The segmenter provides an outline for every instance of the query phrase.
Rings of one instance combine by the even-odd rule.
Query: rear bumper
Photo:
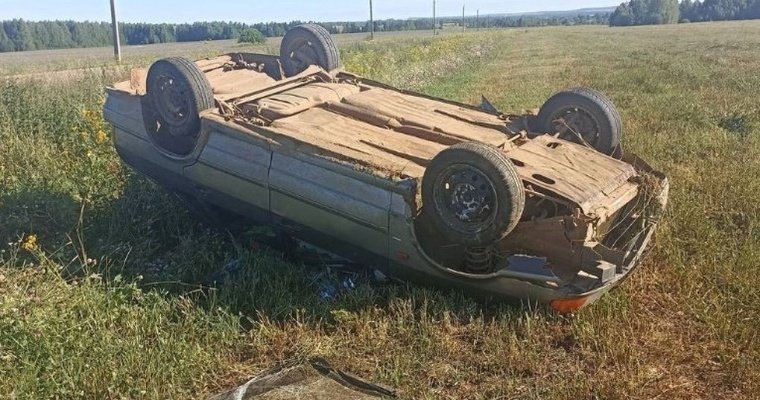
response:
[[[598,288],[581,294],[554,299],[549,303],[553,309],[559,312],[568,313],[576,311],[586,306],[595,302],[605,294],[629,278],[632,274],[641,264],[650,249],[650,245],[655,234],[658,223],[652,223],[640,236],[635,245],[630,255],[623,264],[618,266],[622,273],[617,274],[616,277]],[[663,210],[667,207],[669,196],[670,185],[668,179],[663,175],[654,171],[649,171],[656,174],[660,179],[661,190],[658,201]]]
[[[571,313],[595,302],[605,294],[629,278],[636,269],[640,266],[648,251],[656,229],[656,225],[652,225],[643,235],[643,239],[637,248],[630,261],[626,264],[621,266],[623,271],[612,280],[593,290],[581,294],[561,296],[550,301],[549,304],[553,309],[561,313]]]
[[[561,313],[572,313],[592,304],[608,292],[629,278],[641,264],[649,250],[657,227],[656,221],[652,222],[636,236],[629,250],[621,260],[612,264],[607,263],[614,272],[614,276],[592,281],[588,279],[582,284],[558,278],[547,268],[536,268],[536,273],[520,272],[507,268],[485,275],[477,275],[447,268],[441,265],[423,251],[420,246],[408,247],[399,243],[392,254],[403,254],[405,261],[391,260],[392,273],[403,273],[415,272],[415,280],[428,281],[433,279],[439,284],[461,288],[478,297],[505,299],[514,302],[524,302],[544,304]],[[665,175],[652,173],[659,178],[661,190],[657,200],[663,210],[668,203],[669,183]],[[411,242],[416,244],[417,238],[413,237]]]

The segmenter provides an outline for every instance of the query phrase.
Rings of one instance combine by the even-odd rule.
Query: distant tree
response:
[[[611,26],[645,25],[668,24],[678,23],[680,17],[679,0],[631,0],[627,3],[622,3],[610,17],[609,22]]]
[[[16,46],[19,51],[37,50],[37,46],[35,40],[34,30],[33,25],[24,20],[16,20],[18,37]]]
[[[655,0],[655,8],[662,18],[661,23],[666,24],[674,24],[678,23],[680,19],[680,15],[679,0]]]
[[[631,7],[629,3],[622,3],[612,14],[610,17],[610,26],[629,26],[634,24],[634,18],[633,13]]]
[[[20,51],[40,49],[108,46],[112,41],[111,25],[105,22],[47,21],[34,22],[17,19],[6,21],[0,21],[0,52]],[[304,22],[300,21],[256,23],[251,25],[233,22],[212,21],[189,24],[169,24],[123,23],[120,32],[120,37],[123,44],[128,45],[230,39],[239,39],[242,34],[249,29],[255,29],[264,37],[276,37],[283,36],[287,30]],[[576,15],[516,16],[488,16],[480,19],[480,27],[504,27],[558,25],[596,24],[608,23],[609,13],[593,13]],[[433,21],[431,17],[417,19],[399,19],[379,20],[374,23],[376,31],[431,30]],[[342,22],[338,21],[321,24],[332,33],[355,33],[368,32],[370,27],[367,21]],[[438,19],[439,28],[459,24],[462,19],[457,17],[443,17]],[[471,18],[467,25],[473,26],[474,22]]]
[[[681,17],[682,22],[689,21],[689,22],[698,20],[695,18],[696,14],[696,8],[695,3],[691,0],[683,0],[680,4],[679,9]]]
[[[5,30],[5,22],[0,22],[0,52],[10,52],[15,51],[15,46],[14,42],[10,39]]]
[[[241,33],[237,42],[241,43],[260,44],[265,42],[266,40],[263,34],[258,30],[254,28],[248,28]]]
[[[694,6],[697,6],[697,12],[701,20],[708,21],[744,19],[753,19],[760,18],[760,0],[705,0],[702,2],[696,1]]]

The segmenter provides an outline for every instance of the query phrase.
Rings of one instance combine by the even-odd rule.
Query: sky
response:
[[[352,21],[369,19],[368,0],[201,0],[117,0],[118,18],[126,22],[164,22],[173,23],[220,20],[246,23],[299,20],[306,21]],[[110,0],[0,0],[0,20],[19,18],[30,20],[75,20],[110,21]],[[617,5],[622,0],[437,0],[438,15],[445,16],[461,15],[462,6],[466,1],[468,13],[474,15],[477,8],[482,14],[493,13],[510,13],[536,11],[570,10],[580,8],[610,6]],[[418,17],[432,15],[432,0],[374,0],[375,19]]]

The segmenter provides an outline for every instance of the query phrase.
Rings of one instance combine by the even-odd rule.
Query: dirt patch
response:
[[[7,80],[15,80],[24,82],[29,81],[35,81],[48,84],[63,83],[67,83],[84,80],[90,77],[99,77],[106,76],[110,77],[117,76],[121,76],[126,75],[130,68],[125,66],[114,66],[110,67],[88,68],[80,68],[65,70],[8,75],[0,78]]]

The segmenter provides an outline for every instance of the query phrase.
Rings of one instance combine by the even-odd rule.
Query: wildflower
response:
[[[96,134],[95,139],[97,143],[101,143],[105,142],[108,138],[107,134],[102,130],[99,130]]]
[[[31,235],[27,235],[25,239],[22,244],[22,248],[28,251],[33,251],[37,250],[38,247],[37,236],[33,234]]]

